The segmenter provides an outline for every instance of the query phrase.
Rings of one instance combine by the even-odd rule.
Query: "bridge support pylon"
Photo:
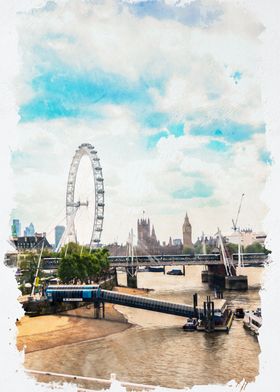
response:
[[[186,273],[186,267],[187,266],[183,265],[183,274],[185,277]]]
[[[225,288],[225,278],[227,274],[226,271],[225,266],[222,264],[218,265],[208,265],[208,282],[209,288]],[[232,275],[235,275],[235,271],[232,267]]]
[[[208,265],[208,282],[209,288],[219,288],[231,290],[248,290],[248,281],[247,276],[243,275],[237,276],[235,268],[231,268],[231,276],[227,276],[226,271],[224,265]]]
[[[116,266],[113,270],[114,279],[115,283],[115,286],[118,286],[118,279],[117,270]]]
[[[102,301],[97,300],[95,301],[94,302],[94,319],[100,319],[101,317],[101,310],[102,312],[102,317],[105,318],[105,303]]]
[[[237,276],[226,276],[225,279],[225,289],[232,290],[248,290],[248,279],[246,275],[241,275]]]
[[[207,283],[208,281],[208,271],[209,270],[205,269],[201,271],[201,279],[202,283]]]
[[[214,303],[215,302],[211,301],[210,296],[207,296],[207,299],[205,303],[204,301],[204,315],[205,331],[208,332],[212,332],[215,330],[214,311]]]
[[[136,267],[132,266],[126,268],[127,276],[127,287],[132,288],[137,288],[137,271]]]
[[[198,318],[198,312],[197,308],[198,302],[198,295],[196,292],[193,296],[193,305],[194,317],[197,318]]]

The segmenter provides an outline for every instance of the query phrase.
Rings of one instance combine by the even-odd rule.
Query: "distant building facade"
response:
[[[154,226],[151,222],[149,218],[142,218],[137,220],[137,245],[134,245],[134,255],[155,255],[170,254],[168,255],[177,254],[183,254],[183,243],[181,239],[177,238],[172,240],[170,236],[168,240],[161,243],[157,238]],[[115,256],[123,256],[128,255],[128,243],[125,245],[120,245],[115,243],[105,246],[109,251],[110,255]],[[187,244],[193,248],[193,244],[191,242],[191,226],[189,221],[184,223],[189,223],[185,227],[185,242],[188,237]]]
[[[127,256],[128,254],[128,247],[126,243],[126,245],[120,244],[119,245],[116,241],[115,243],[109,244],[105,246],[108,250],[110,255],[113,256]]]
[[[35,233],[34,236],[26,236],[12,237],[11,242],[18,251],[21,252],[27,251],[40,252],[42,248],[43,244],[44,245],[44,249],[52,249],[52,247],[46,238],[46,233]]]
[[[183,233],[183,247],[185,248],[189,248],[193,249],[194,247],[192,241],[192,227],[189,220],[188,215],[186,212],[185,218],[182,229]]]
[[[140,253],[141,254],[157,254],[159,251],[160,247],[160,243],[157,239],[155,232],[154,226],[152,226],[152,230],[151,231],[150,224],[150,219],[138,219],[137,224],[137,238],[138,236],[137,245],[137,249]]]
[[[55,248],[57,248],[57,246],[58,246],[63,235],[65,230],[65,227],[63,226],[59,226],[59,225],[55,227]]]
[[[217,236],[216,237],[210,236],[206,236],[202,235],[202,236],[197,238],[197,240],[194,245],[195,249],[196,249],[196,253],[215,253],[219,251],[219,240]]]
[[[239,232],[238,231],[234,232],[228,236],[227,237],[227,242],[238,244],[239,242],[239,237],[241,237],[241,245],[245,246],[246,247],[253,244],[254,243],[259,243],[264,246],[266,238],[266,234],[262,232],[253,232],[253,230],[249,228],[246,229],[244,229]]]
[[[182,246],[182,240],[180,239],[173,239],[173,245],[176,246]]]
[[[134,245],[134,255],[151,255],[174,254],[182,254],[183,248],[182,239],[177,239],[173,240],[170,236],[168,242],[164,241],[161,243],[157,238],[155,230],[154,225],[151,225],[150,218],[146,219],[142,218],[137,220],[137,245]],[[124,256],[128,255],[128,243],[124,245],[113,243],[114,244],[109,244],[105,247],[109,250],[110,255],[115,256]]]

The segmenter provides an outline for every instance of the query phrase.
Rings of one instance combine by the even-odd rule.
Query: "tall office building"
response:
[[[30,223],[29,226],[26,227],[24,231],[24,236],[34,236],[35,232],[35,229],[33,223]]]
[[[17,237],[21,235],[21,224],[19,219],[13,219],[12,224],[12,235],[13,237]]]
[[[65,230],[65,227],[63,226],[56,226],[55,229],[55,247],[56,249],[62,237]]]

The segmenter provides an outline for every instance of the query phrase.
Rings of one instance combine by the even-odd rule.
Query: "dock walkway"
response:
[[[191,317],[202,316],[204,312],[204,308],[200,306],[195,309],[192,305],[182,304],[163,301],[151,298],[149,298],[105,290],[92,286],[79,286],[75,287],[71,286],[68,288],[65,286],[58,287],[50,286],[46,289],[46,295],[49,302],[92,302],[111,303],[130,307],[143,309],[158,312],[184,317]],[[217,321],[222,317],[226,301],[220,299],[214,301],[214,316]]]

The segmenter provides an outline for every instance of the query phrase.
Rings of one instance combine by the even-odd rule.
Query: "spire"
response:
[[[186,211],[185,219],[185,223],[189,223],[189,218],[187,213]]]
[[[192,240],[192,229],[187,212],[186,213],[185,218],[182,229],[183,229],[183,243],[184,247],[192,248],[193,247]]]
[[[151,238],[155,240],[156,241],[157,240],[155,232],[154,225],[152,227]]]

